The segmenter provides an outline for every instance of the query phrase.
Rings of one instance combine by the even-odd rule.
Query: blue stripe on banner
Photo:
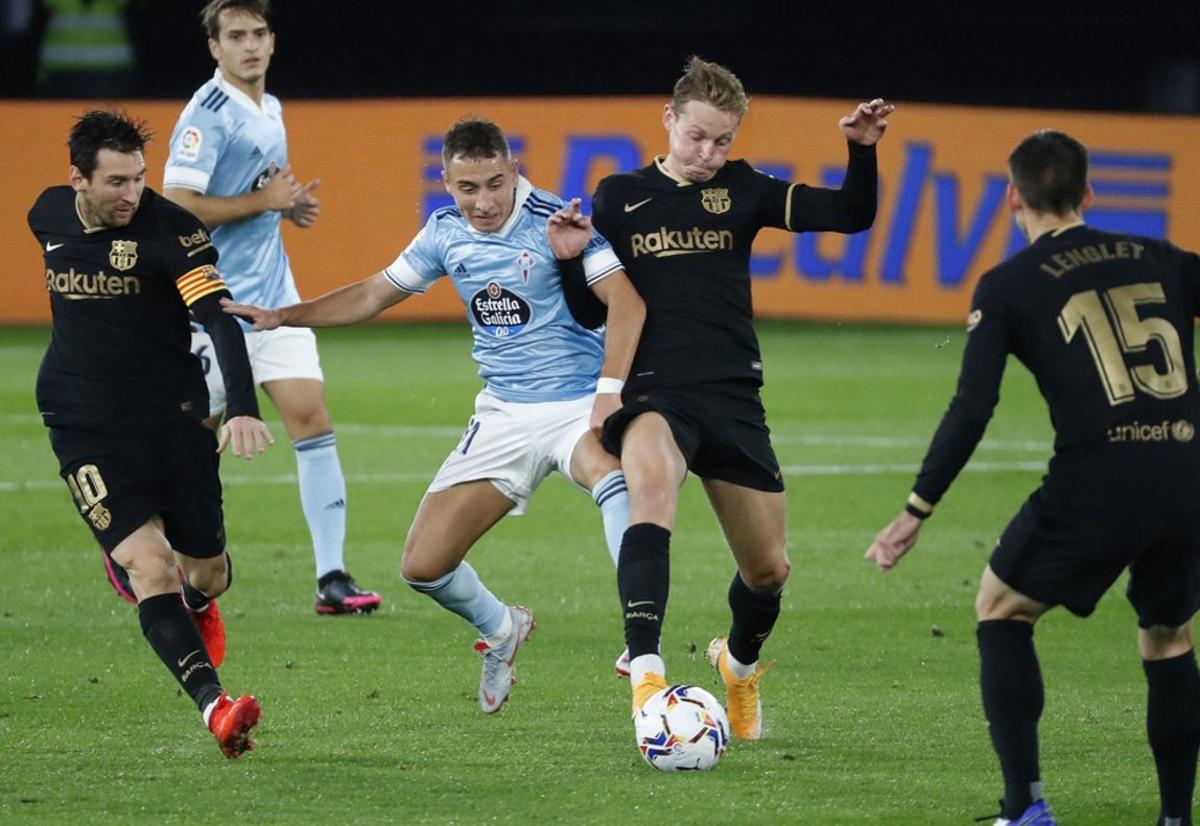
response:
[[[422,145],[423,152],[441,155],[443,144],[443,139],[440,135],[435,137],[428,137],[423,140]]]
[[[1089,163],[1092,167],[1158,170],[1168,170],[1172,168],[1172,160],[1170,156],[1157,154],[1097,152],[1089,155]]]
[[[1091,182],[1094,194],[1102,196],[1156,197],[1163,198],[1168,197],[1170,192],[1168,184],[1161,182],[1113,180],[1109,179],[1093,179]]]
[[[298,452],[308,451],[335,445],[336,441],[334,433],[328,433],[293,441],[293,448]]]

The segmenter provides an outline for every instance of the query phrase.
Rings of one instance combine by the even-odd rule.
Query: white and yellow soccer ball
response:
[[[652,695],[634,717],[636,743],[641,754],[648,764],[656,769],[668,772],[706,770],[715,767],[728,746],[729,725],[725,710],[712,694],[701,688],[689,685],[673,685]]]

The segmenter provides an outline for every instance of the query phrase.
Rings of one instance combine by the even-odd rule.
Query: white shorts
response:
[[[310,328],[281,327],[271,331],[245,332],[245,342],[255,384],[260,385],[266,382],[283,379],[312,379],[324,381],[316,345],[316,337]],[[226,394],[223,377],[210,336],[203,332],[192,332],[191,351],[202,361],[210,398],[210,417],[222,414],[226,406]]]
[[[476,396],[475,413],[458,445],[446,459],[428,488],[429,492],[441,491],[458,484],[487,479],[502,493],[517,504],[510,515],[523,515],[534,490],[551,471],[557,470],[583,490],[588,490],[570,477],[570,460],[578,441],[586,434],[594,400],[591,395],[575,400],[555,402],[527,403],[503,401],[483,390]]]

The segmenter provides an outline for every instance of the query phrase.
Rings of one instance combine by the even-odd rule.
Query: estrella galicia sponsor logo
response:
[[[485,289],[478,292],[471,299],[470,308],[477,326],[486,332],[498,338],[510,337],[519,333],[530,323],[532,316],[532,309],[526,300],[493,281],[488,283]]]
[[[1174,441],[1181,443],[1190,443],[1195,438],[1195,428],[1192,422],[1181,419],[1173,422],[1165,420],[1156,424],[1147,424],[1134,422],[1109,428],[1107,435],[1109,443],[1160,443]]]
[[[92,299],[107,299],[140,294],[140,281],[138,277],[130,275],[109,275],[102,270],[96,274],[77,272],[73,267],[65,272],[57,272],[48,268],[45,275],[47,291],[71,300]]]

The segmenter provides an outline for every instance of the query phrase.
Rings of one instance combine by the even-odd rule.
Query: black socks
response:
[[[618,586],[625,623],[625,637],[631,659],[644,655],[659,653],[659,639],[669,591],[669,553],[670,531],[652,523],[641,523],[629,526],[623,537],[617,570]]]
[[[222,691],[217,675],[196,625],[186,611],[178,593],[168,593],[147,598],[138,605],[139,618],[143,633],[154,651],[201,710],[218,697]]]

